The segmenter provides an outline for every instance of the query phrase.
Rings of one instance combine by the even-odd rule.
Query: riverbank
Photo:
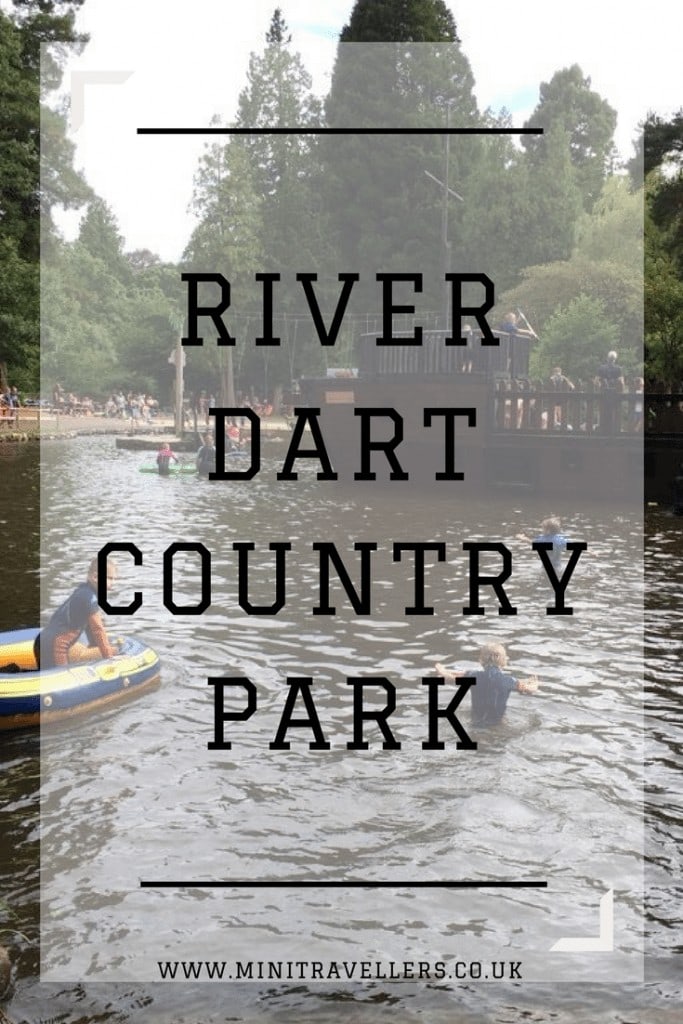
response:
[[[48,413],[43,410],[23,408],[18,411],[15,422],[0,425],[0,443],[11,441],[30,441],[98,434],[125,434],[132,433],[134,428],[136,433],[147,432],[151,434],[166,432],[173,429],[173,418],[160,417],[151,424],[140,424],[130,420],[124,420],[95,415],[91,416],[72,416]]]
[[[112,418],[99,415],[85,416],[74,416],[52,413],[30,408],[21,408],[14,423],[0,424],[0,442],[23,442],[58,439],[80,436],[107,434],[116,437],[154,438],[161,437],[170,441],[177,440],[173,415],[160,414],[147,424],[139,420]],[[260,426],[262,431],[275,434],[291,432],[290,424],[284,416],[275,415],[261,420]],[[194,437],[195,431],[193,426],[187,426],[184,434]],[[198,428],[199,433],[212,429],[211,425],[207,428]]]

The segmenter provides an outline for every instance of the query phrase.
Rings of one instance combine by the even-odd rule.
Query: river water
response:
[[[137,569],[122,555],[122,601],[140,589],[145,601],[134,617],[110,617],[110,628],[143,636],[163,657],[162,686],[151,695],[43,738],[33,735],[3,736],[3,773],[0,929],[16,964],[15,991],[4,1008],[12,1020],[82,1022],[277,1020],[519,1020],[667,1020],[681,1003],[675,968],[681,935],[674,880],[680,877],[681,807],[675,796],[681,744],[678,614],[681,544],[678,520],[662,509],[646,514],[647,619],[646,710],[641,705],[641,511],[585,505],[562,510],[564,532],[590,546],[567,591],[575,616],[546,616],[553,595],[521,533],[534,534],[548,509],[531,498],[484,503],[332,490],[307,471],[297,483],[276,483],[272,474],[227,486],[187,477],[168,480],[139,474],[140,454],[117,450],[107,437],[43,443],[42,595],[38,595],[39,568],[28,556],[38,536],[38,458],[30,446],[0,449],[6,504],[3,512],[4,630],[30,624],[69,592],[98,548],[111,541],[136,543],[145,559]],[[421,981],[347,983],[153,984],[154,963],[160,959],[434,961],[523,960],[534,979],[527,984]],[[504,724],[480,737],[477,752],[458,751],[444,723],[445,751],[423,750],[427,729],[423,678],[438,659],[473,670],[479,645],[488,638],[506,644],[514,672],[538,674],[543,684],[537,698],[513,694]],[[340,879],[544,878],[550,889],[508,893],[389,890],[240,893],[138,890],[138,879],[246,878]],[[162,598],[162,553],[174,541],[204,544],[212,556],[212,604],[202,615],[171,615]],[[355,615],[332,573],[336,615],[315,615],[320,573],[314,542],[335,541],[355,577],[353,543],[375,541],[371,615]],[[501,617],[488,589],[485,616],[466,616],[468,568],[463,541],[502,539],[513,553],[513,573],[506,589],[518,615]],[[402,749],[383,751],[369,724],[370,751],[347,751],[353,732],[348,677],[383,676],[397,687],[393,728]],[[206,750],[213,737],[212,693],[205,680],[230,674],[256,683],[260,708],[249,722],[230,724],[231,750]],[[308,750],[310,730],[291,729],[291,752],[270,750],[286,697],[286,677],[310,677],[328,750]],[[564,960],[547,954],[556,938],[597,933],[598,902],[608,889],[614,889],[615,958]],[[253,543],[247,595],[254,605],[273,602],[273,542],[289,542],[284,608],[275,616],[247,615],[239,605],[236,543]],[[446,560],[428,559],[425,596],[434,616],[406,615],[415,598],[411,562],[391,559],[393,541],[443,541]],[[197,560],[180,556],[174,574],[174,600],[180,605],[198,600]],[[43,969],[60,981],[39,984],[39,836],[43,845]],[[278,464],[276,447],[265,455],[269,471]]]

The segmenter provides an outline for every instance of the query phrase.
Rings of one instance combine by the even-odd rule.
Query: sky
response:
[[[206,140],[200,137],[156,138],[136,136],[136,127],[155,125],[207,125],[216,114],[228,123],[235,112],[239,90],[244,87],[250,52],[262,52],[274,8],[279,1],[293,41],[321,96],[327,92],[339,33],[353,9],[353,0],[250,0],[249,5],[223,0],[176,0],[86,0],[79,17],[79,27],[91,36],[86,48],[67,70],[65,85],[71,92],[75,163],[116,215],[127,249],[148,248],[170,262],[180,257],[193,225],[190,208],[193,177]],[[515,125],[521,126],[537,104],[540,84],[561,68],[578,63],[592,85],[618,112],[616,143],[624,159],[630,157],[638,124],[651,109],[665,116],[683,106],[680,41],[683,36],[682,6],[654,0],[647,7],[616,5],[609,0],[516,0],[457,0],[451,4],[463,50],[472,65],[479,108],[509,109]],[[67,236],[72,235],[77,223],[73,216],[60,222]]]

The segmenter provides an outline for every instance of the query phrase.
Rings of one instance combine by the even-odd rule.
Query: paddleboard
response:
[[[172,464],[169,468],[169,475],[188,474],[196,474],[196,467],[191,464],[184,464],[180,465]],[[158,475],[158,469],[156,465],[145,465],[139,467],[139,472],[144,473],[154,474]]]

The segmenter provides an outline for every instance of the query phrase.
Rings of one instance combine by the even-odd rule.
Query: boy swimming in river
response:
[[[550,560],[555,569],[559,569],[562,564],[562,554],[567,548],[568,539],[562,532],[561,522],[559,518],[555,516],[549,516],[542,521],[541,526],[541,534],[532,539],[532,543],[551,543]],[[517,539],[529,542],[530,538],[524,534],[517,534]]]
[[[450,671],[442,663],[437,663],[435,667],[436,672],[445,679],[456,679],[472,675],[477,681],[470,691],[472,702],[472,719],[475,726],[491,726],[500,722],[505,713],[510,694],[513,690],[526,694],[536,693],[540,685],[538,679],[535,675],[519,680],[504,671],[508,663],[507,653],[503,645],[496,643],[487,643],[480,648],[479,659],[483,671],[468,672]]]

